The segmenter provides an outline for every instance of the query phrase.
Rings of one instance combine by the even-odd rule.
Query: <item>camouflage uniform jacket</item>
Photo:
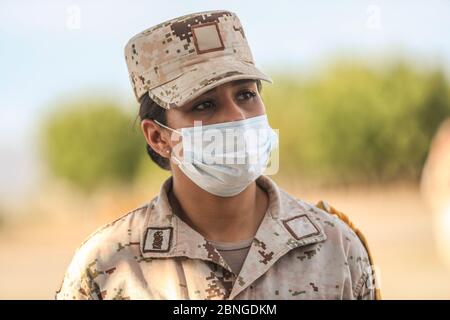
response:
[[[259,227],[240,273],[235,275],[216,249],[201,235],[172,213],[167,197],[167,192],[171,185],[171,177],[164,183],[159,194],[147,205],[132,211],[119,219],[103,227],[88,238],[77,251],[67,271],[60,289],[56,295],[56,299],[375,299],[375,291],[372,287],[372,275],[368,253],[360,239],[348,225],[336,216],[289,195],[266,176],[262,176],[256,181],[269,194],[269,208]]]

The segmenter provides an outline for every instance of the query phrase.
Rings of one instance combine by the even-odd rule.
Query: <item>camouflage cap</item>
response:
[[[244,31],[236,14],[228,11],[208,11],[186,15],[167,21],[145,30],[130,39],[125,48],[125,56],[130,78],[137,101],[147,92],[150,98],[166,109],[179,107],[209,90],[226,82],[239,79],[260,79],[272,83],[271,79],[256,68],[253,59]]]

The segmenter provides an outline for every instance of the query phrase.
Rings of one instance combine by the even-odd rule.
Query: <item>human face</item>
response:
[[[170,109],[166,111],[167,126],[177,130],[181,128],[194,126],[194,121],[200,121],[205,125],[242,120],[258,116],[265,114],[265,107],[258,90],[257,82],[254,80],[243,79],[229,82],[218,86],[210,90],[193,100],[178,108]],[[180,140],[173,138],[172,132],[160,126],[150,119],[144,119],[141,124],[143,132],[148,144],[163,157],[170,158],[170,152]]]

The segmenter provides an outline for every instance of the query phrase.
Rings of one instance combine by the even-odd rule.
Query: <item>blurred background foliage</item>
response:
[[[264,98],[273,127],[280,128],[280,173],[284,176],[298,175],[304,180],[326,185],[361,183],[380,183],[400,180],[417,183],[433,135],[444,118],[450,115],[449,84],[440,68],[422,70],[409,63],[400,60],[379,66],[366,63],[346,60],[340,60],[310,77],[286,76],[280,75],[276,77],[274,85],[265,87]]]
[[[263,97],[272,127],[280,129],[280,166],[279,177],[299,176],[304,182],[322,185],[330,185],[380,183],[400,180],[417,183],[433,135],[439,125],[450,113],[449,83],[440,67],[421,69],[401,59],[378,65],[353,60],[339,59],[319,71],[308,74],[285,73],[274,75],[274,85],[264,85]],[[152,163],[145,152],[145,142],[136,119],[138,105],[130,106],[118,105],[114,100],[86,98],[61,104],[46,118],[42,126],[42,138],[43,154],[52,173],[71,182],[85,191],[89,191],[104,185],[119,183],[131,183],[144,177],[168,175]]]
[[[144,150],[143,143],[138,131],[133,128],[133,117],[124,107],[106,98],[84,98],[79,100],[71,101],[59,106],[56,111],[49,115],[43,123],[42,132],[42,148],[45,159],[52,173],[59,177],[63,178],[83,190],[89,191],[106,185],[128,183],[134,179]]]

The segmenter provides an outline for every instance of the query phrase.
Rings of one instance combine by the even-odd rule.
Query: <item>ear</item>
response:
[[[163,129],[156,123],[152,120],[148,119],[141,120],[141,129],[143,133],[147,143],[153,150],[163,157],[170,158],[171,151],[172,147],[170,143],[170,134],[164,131],[169,131]]]

